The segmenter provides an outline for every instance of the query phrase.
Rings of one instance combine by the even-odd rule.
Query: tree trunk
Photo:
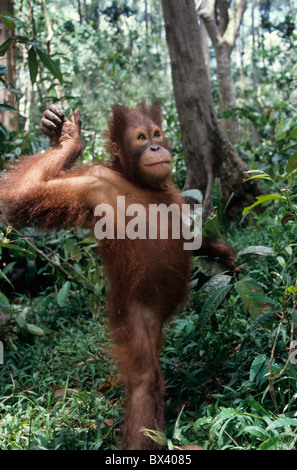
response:
[[[236,108],[236,100],[231,69],[231,63],[230,50],[226,43],[222,42],[216,48],[217,69],[219,89],[219,105],[220,113],[230,112],[232,109]],[[239,141],[239,125],[237,119],[234,117],[223,117],[221,121],[221,125],[228,137],[230,141],[234,144]]]
[[[234,0],[229,18],[230,1],[220,0],[218,3],[220,21],[217,25],[216,14],[216,0],[206,0],[203,4],[203,8],[199,10],[199,14],[203,21],[206,27],[214,48],[216,56],[220,104],[220,113],[227,112],[236,107],[236,101],[231,70],[231,54],[234,47],[239,30],[246,7],[246,0]],[[221,122],[223,128],[228,134],[228,136],[232,143],[238,142],[239,138],[239,128],[237,120],[232,117],[227,118],[223,118]]]
[[[176,0],[172,2],[162,0],[167,40],[171,60],[173,84],[178,113],[180,122],[185,161],[187,168],[187,176],[185,189],[194,188],[200,189],[204,195],[204,206],[206,214],[210,213],[213,184],[216,178],[220,178],[224,201],[228,199],[231,193],[235,193],[228,210],[230,215],[240,214],[243,208],[254,202],[254,196],[259,193],[257,183],[253,182],[243,184],[244,172],[249,168],[241,159],[219,125],[214,106],[202,48],[200,30],[196,15],[194,0]]]
[[[2,56],[1,59],[0,64],[7,66],[8,70],[6,83],[8,88],[15,88],[16,78],[16,60],[15,49],[14,47],[10,47],[3,58]],[[18,131],[18,115],[17,111],[10,111],[0,111],[0,122],[10,131]],[[0,83],[0,103],[3,102],[9,106],[16,107],[16,100],[15,93],[7,91],[4,92],[2,97],[2,83]],[[13,0],[1,0],[0,5],[0,19],[4,11],[11,14],[13,17]],[[13,36],[13,30],[9,30],[7,27],[2,24],[0,27],[0,43],[2,43],[8,39],[9,37]]]
[[[209,79],[210,83],[211,81],[210,64],[210,60],[209,41],[209,36],[206,28],[204,23],[202,22],[201,21],[200,28],[202,43],[202,47],[204,56],[204,60]]]
[[[255,19],[255,0],[252,0],[252,6],[251,4],[252,12],[252,23],[251,27],[252,33],[252,67],[253,89],[258,91],[259,87],[259,81],[256,63],[258,52],[256,49],[256,42]],[[255,125],[253,128],[253,146],[256,147],[260,144],[260,135]],[[260,107],[258,107],[258,111],[260,112]]]

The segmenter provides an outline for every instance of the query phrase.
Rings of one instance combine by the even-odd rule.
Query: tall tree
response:
[[[200,3],[199,15],[203,20],[214,48],[216,57],[219,92],[220,113],[226,112],[236,107],[236,101],[231,70],[231,54],[234,48],[244,13],[246,9],[246,0],[205,0]],[[228,133],[229,138],[233,143],[237,142],[239,137],[238,132],[239,129],[237,120],[231,117],[222,119],[222,126]]]
[[[7,75],[8,78],[6,82],[7,87],[9,88],[11,83],[15,87],[16,77],[16,63],[15,48],[10,47],[6,53],[1,59],[0,64],[6,66],[8,70]],[[16,111],[0,111],[0,122],[6,126],[8,130],[13,131],[18,131],[18,116]],[[13,0],[1,0],[0,5],[0,20],[4,12],[8,13],[13,17]],[[13,36],[13,30],[8,29],[4,24],[1,24],[0,29],[0,44],[7,40]],[[10,106],[15,107],[15,103],[16,101],[14,93],[8,91],[4,91],[3,95],[4,103]],[[0,82],[0,92],[2,87]],[[3,97],[0,95],[1,101]]]
[[[187,168],[187,176],[185,188],[198,188],[204,193],[204,205],[206,212],[210,211],[213,186],[215,179],[220,177],[223,195],[225,202],[233,192],[235,194],[228,208],[230,215],[240,213],[241,209],[254,201],[254,197],[259,192],[257,184],[253,181],[242,185],[244,173],[249,168],[241,159],[219,124],[215,110],[208,75],[205,64],[200,31],[200,26],[197,20],[194,0],[176,0],[172,2],[162,0],[167,40],[171,60],[173,84],[177,108],[180,122],[185,161]]]

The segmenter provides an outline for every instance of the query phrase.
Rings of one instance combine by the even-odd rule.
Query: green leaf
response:
[[[0,291],[0,305],[4,307],[6,307],[10,305],[8,298]],[[0,272],[2,272],[1,270]]]
[[[199,429],[199,428],[211,423],[213,419],[211,416],[205,416],[200,418],[199,418],[195,421],[194,425],[194,429],[196,430]]]
[[[263,442],[258,448],[258,450],[276,450],[277,448],[277,446],[280,442],[283,436],[282,435],[278,435],[278,436],[271,437],[271,438]]]
[[[91,312],[94,316],[98,315],[98,313],[100,310],[100,304],[98,301],[98,296],[94,294],[90,294],[89,297],[89,308]]]
[[[12,42],[12,38],[8,38],[7,40],[3,42],[0,46],[0,57],[5,55],[10,46],[11,42]]]
[[[270,435],[263,429],[257,426],[246,426],[243,430],[243,432],[254,436],[262,440],[264,439],[262,438],[269,439],[270,437]]]
[[[247,182],[251,180],[258,179],[265,179],[271,181],[273,181],[271,177],[269,175],[261,174],[259,175],[255,175],[249,178],[243,180],[245,181],[242,182]]]
[[[269,114],[269,117],[268,118],[270,125],[272,121],[273,121],[275,113],[276,113],[276,110],[273,108],[272,108]]]
[[[37,336],[41,336],[45,335],[45,331],[35,325],[28,323],[27,326],[27,331],[31,334]]]
[[[39,56],[41,61],[46,68],[51,72],[54,77],[58,79],[60,83],[63,83],[63,79],[61,71],[57,62],[58,61],[55,61],[46,53],[40,48],[36,48],[36,50]]]
[[[285,259],[281,256],[277,256],[277,258],[276,258],[279,263],[283,269],[286,269],[286,263]]]
[[[149,437],[154,441],[163,446],[165,446],[167,442],[166,436],[162,432],[148,429],[141,427],[140,430],[143,434],[144,435]]]
[[[297,152],[296,152],[290,156],[286,165],[286,170],[288,174],[289,174],[295,170],[297,169]]]
[[[287,131],[291,128],[290,127],[293,123],[293,119],[291,118],[283,118],[283,116],[281,116],[275,128],[275,140],[278,141],[284,139],[286,136]]]
[[[236,257],[235,264],[237,266],[241,266],[241,269],[245,272],[247,272],[254,267],[257,262],[259,262],[259,258],[269,256],[275,256],[274,252],[271,248],[263,246],[259,246],[250,246],[238,252]]]
[[[202,289],[206,292],[210,292],[216,290],[221,287],[223,287],[229,285],[232,279],[232,276],[227,275],[223,274],[220,273],[215,275],[208,281],[203,285]]]
[[[9,13],[5,11],[3,11],[2,14],[2,23],[9,29],[13,29],[17,27],[24,28],[24,23],[23,25],[22,21],[15,17],[11,16],[11,13]]]
[[[4,25],[9,29],[14,29],[16,26],[16,22],[14,18],[10,16],[10,14],[4,11],[2,13],[2,21],[3,25]]]
[[[202,257],[198,257],[196,262],[197,266],[202,273],[207,276],[214,276],[226,272],[226,266],[218,261],[209,260],[209,259]]]
[[[220,239],[224,238],[222,233],[221,232],[220,221],[217,208],[216,208],[213,213],[209,216],[206,222],[204,223],[203,228],[203,235],[207,237],[208,238],[216,238]]]
[[[250,246],[245,248],[238,252],[236,260],[243,256],[248,255],[267,256],[273,256],[275,255],[274,251],[270,247],[259,245],[252,245]]]
[[[216,178],[213,185],[212,196],[212,200],[213,206],[220,206],[222,198],[222,191],[220,181],[218,178]]]
[[[285,293],[287,294],[288,293],[292,293],[297,292],[297,287],[295,286],[290,286],[286,289]]]
[[[9,105],[5,104],[0,104],[0,111],[6,111],[15,110],[15,108]]]
[[[253,174],[251,173],[256,173],[261,174],[265,176],[269,176],[270,175],[265,172],[261,170],[255,169],[253,170],[251,169],[246,171],[243,173]]]
[[[266,297],[264,291],[260,285],[252,279],[248,278],[243,280],[242,280],[235,283],[235,288],[240,297],[244,307],[254,320],[258,317],[258,315],[271,308],[270,304],[266,301]]]
[[[6,91],[12,92],[17,94],[21,94],[22,92],[21,90],[13,88],[4,88],[4,90],[8,90]]]
[[[267,432],[268,431],[271,429],[275,429],[280,427],[291,426],[296,427],[297,425],[297,418],[281,417],[277,419],[278,420],[271,422],[267,428]]]
[[[25,318],[22,317],[24,316],[19,315],[18,314],[15,318],[17,324],[21,330],[23,330],[27,331],[27,322]]]
[[[0,65],[0,76],[3,75],[5,75],[8,71],[8,67],[4,65]]]
[[[297,138],[297,127],[295,127],[290,133],[290,138],[294,139]]]
[[[37,272],[37,268],[35,260],[34,259],[32,260],[28,260],[27,263],[26,271],[25,276],[27,282],[31,282],[35,277]]]
[[[206,300],[204,304],[200,313],[199,318],[198,325],[199,323],[198,329],[201,330],[211,317],[223,300],[226,297],[232,286],[233,285],[228,285],[220,288],[213,292]]]
[[[277,194],[265,194],[267,195],[262,195],[257,197],[257,200],[262,203],[263,203],[270,200],[281,199],[285,201],[286,201],[286,198],[284,196]]]
[[[31,44],[31,42],[27,36],[19,35],[15,35],[15,38],[18,43],[29,44]],[[23,27],[24,29],[24,26]]]
[[[256,202],[250,206],[244,209],[242,213],[243,215],[247,214],[250,210],[258,205],[271,200],[282,200],[286,201],[286,198],[283,196],[276,194],[267,194],[269,195],[265,195],[256,197],[257,201],[258,202]]]
[[[31,252],[19,246],[12,243],[8,243],[5,247],[6,248],[9,250],[16,251],[20,253],[20,254],[24,254],[29,253]]]
[[[253,361],[250,370],[250,376],[249,378],[252,383],[254,382],[263,365],[264,365],[266,360],[266,356],[263,354],[261,355],[260,353]]]
[[[203,199],[203,196],[200,190],[192,189],[191,190],[187,190],[182,192],[181,195],[182,197],[187,198],[185,197],[191,198],[195,200],[199,203],[202,203]]]
[[[224,213],[226,213],[227,209],[228,208],[231,201],[235,195],[235,194],[236,193],[232,192],[229,197],[226,203],[225,204],[224,209]]]
[[[6,282],[8,282],[13,288],[13,285],[9,279],[6,275],[1,269],[0,271],[0,278],[4,278]],[[0,298],[0,304],[1,302],[1,296]]]
[[[32,85],[36,82],[36,79],[38,71],[38,65],[36,53],[35,48],[32,46],[29,51],[28,56],[28,61],[30,76],[31,81]]]
[[[66,281],[58,293],[57,300],[57,302],[60,307],[64,307],[66,303],[67,298],[69,293],[70,287],[70,282],[68,281]]]
[[[209,433],[210,439],[213,440],[218,436],[219,437],[220,435],[220,441],[222,438],[222,429],[224,433],[225,426],[228,424],[228,421],[232,420],[238,416],[238,412],[236,409],[232,408],[225,408],[217,415],[213,425],[212,426]]]

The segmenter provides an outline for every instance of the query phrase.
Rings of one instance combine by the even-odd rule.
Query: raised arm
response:
[[[45,182],[60,176],[62,171],[68,170],[78,158],[82,151],[82,143],[80,135],[80,119],[77,111],[75,111],[74,118],[74,122],[70,121],[57,106],[52,105],[44,113],[44,118],[42,119],[40,127],[43,133],[57,144],[45,152],[41,154],[23,158],[14,168],[13,173],[7,174],[12,177],[14,173],[18,175],[19,187],[17,188],[20,192],[31,191]]]
[[[22,226],[33,225],[42,228],[55,228],[84,225],[89,225],[93,219],[94,201],[100,202],[98,195],[102,194],[105,200],[108,196],[106,188],[108,183],[102,172],[102,167],[79,167],[73,170],[69,170],[82,151],[82,144],[80,136],[80,121],[78,113],[74,113],[74,122],[70,121],[57,107],[52,105],[44,114],[41,124],[41,130],[49,137],[56,142],[55,146],[38,155],[23,157],[16,165],[12,166],[0,180],[0,206],[8,221]]]

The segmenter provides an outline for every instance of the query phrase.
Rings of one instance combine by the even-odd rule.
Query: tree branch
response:
[[[69,279],[75,282],[92,293],[94,292],[94,284],[89,280],[80,272],[75,269],[68,261],[64,259],[57,253],[52,250],[48,247],[46,247],[40,243],[35,241],[34,244],[30,239],[30,238],[24,235],[14,228],[13,232],[23,240],[31,247],[42,257],[50,264],[60,271]],[[84,283],[76,277],[72,275],[59,264],[55,262],[47,256],[45,252],[40,249],[36,246],[37,243],[48,250],[55,255],[79,276],[86,282]]]
[[[219,12],[219,28],[222,36],[225,32],[227,28],[229,21],[229,9],[231,1],[232,0],[219,0],[217,1]]]
[[[216,48],[221,41],[222,41],[222,37],[217,24],[216,22],[215,13],[215,0],[209,0],[205,2],[205,4],[201,10],[198,11],[199,15],[203,20],[209,35],[214,46]]]
[[[233,5],[232,10],[227,28],[223,36],[223,38],[228,44],[231,50],[234,48],[237,37],[238,36],[240,27],[247,4],[246,0],[235,0]]]

